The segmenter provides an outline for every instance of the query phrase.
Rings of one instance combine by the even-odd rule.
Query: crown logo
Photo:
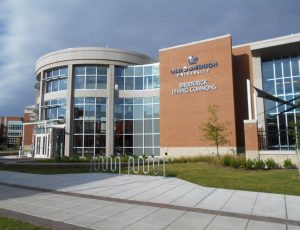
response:
[[[198,57],[194,56],[189,56],[188,58],[188,62],[191,66],[191,64],[196,64],[198,60]]]

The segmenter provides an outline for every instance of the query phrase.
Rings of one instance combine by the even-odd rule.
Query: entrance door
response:
[[[40,158],[49,158],[49,139],[47,134],[37,134],[35,135],[34,150],[34,156]]]

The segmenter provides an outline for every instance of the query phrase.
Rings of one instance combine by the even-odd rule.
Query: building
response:
[[[0,145],[2,149],[10,148],[13,149],[19,149],[19,146],[23,145],[22,144],[22,138],[23,122],[23,118],[19,117],[10,116],[6,117],[0,117]]]
[[[228,122],[229,144],[220,147],[221,153],[235,153],[248,151],[255,155],[261,148],[294,150],[295,146],[287,132],[289,121],[296,121],[299,109],[295,108],[289,111],[281,112],[288,109],[291,104],[283,104],[277,101],[259,98],[251,85],[285,101],[295,104],[292,99],[297,98],[300,93],[299,59],[300,49],[300,34],[291,35],[232,47],[232,37],[227,35],[159,50],[159,63],[145,55],[125,50],[105,48],[75,48],[61,50],[44,55],[36,63],[36,105],[38,121],[34,123],[33,150],[35,157],[53,157],[58,155],[75,156],[86,156],[120,154],[153,155],[186,155],[215,153],[215,147],[208,141],[202,138],[200,126],[209,116],[207,110],[210,105],[216,105],[220,107],[219,115],[221,122]],[[271,141],[271,135],[275,135],[275,141]]]

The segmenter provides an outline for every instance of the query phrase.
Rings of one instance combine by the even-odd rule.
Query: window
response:
[[[54,92],[56,91],[67,90],[67,71],[68,73],[67,67],[58,67],[60,68],[51,69],[45,72],[45,76],[44,80],[46,84],[45,91],[46,89],[46,93]]]
[[[76,66],[74,71],[75,75],[74,88],[77,89],[107,89],[107,73],[108,67],[106,66]]]
[[[74,152],[80,156],[91,156],[100,155],[105,153],[105,147],[106,143],[105,139],[106,129],[106,98],[96,97],[89,97],[85,98],[81,97],[76,97],[78,98],[74,98],[74,136],[73,134],[74,142]],[[89,73],[92,73],[93,69],[88,69]]]

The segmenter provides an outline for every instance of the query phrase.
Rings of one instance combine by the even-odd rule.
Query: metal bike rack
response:
[[[133,157],[129,157],[128,160],[128,175],[130,174],[131,166],[132,164],[132,169],[133,173],[138,174],[140,170],[140,161],[142,164],[142,170],[143,174],[149,174],[150,170],[150,162],[152,162],[152,166],[153,174],[155,175],[159,175],[160,171],[160,161],[162,161],[163,165],[163,175],[165,178],[165,159],[161,157],[153,157],[149,156],[146,158],[139,156],[137,159],[137,166],[135,163],[135,158]],[[154,163],[158,162],[157,163],[157,164]],[[157,167],[154,166],[157,165]],[[155,169],[156,167],[157,169],[157,170]],[[145,169],[146,167],[146,171]]]
[[[101,171],[108,172],[106,171],[116,172],[118,168],[119,170],[119,174],[121,174],[121,159],[118,155],[113,161],[113,158],[110,156],[102,157],[104,156],[98,156],[100,157],[95,157],[91,158],[90,168],[90,172],[94,172],[92,171],[98,172],[101,168]]]

